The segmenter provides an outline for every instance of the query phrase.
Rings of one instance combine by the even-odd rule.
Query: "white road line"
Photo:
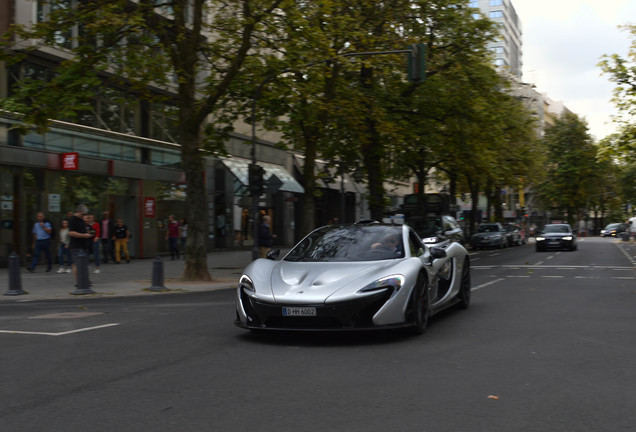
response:
[[[633,280],[636,278],[632,277],[611,277],[611,279],[629,280]]]
[[[115,326],[119,325],[119,323],[113,323],[97,326],[79,329],[63,332],[56,333],[44,332],[19,331],[7,330],[0,330],[0,333],[15,334],[26,334],[35,335],[54,336],[54,337],[67,335],[70,334],[88,331]]]
[[[564,278],[564,276],[539,276],[542,278]]]
[[[632,264],[632,265],[636,265],[636,260],[631,257],[624,248],[619,245],[619,243],[615,243],[617,246],[628,259]],[[634,258],[636,258],[635,256]]]
[[[508,278],[529,278],[532,276],[505,276]]]
[[[472,288],[471,291],[476,291],[478,290],[494,284],[502,281],[506,279],[500,278],[495,280],[494,280],[477,286]]]

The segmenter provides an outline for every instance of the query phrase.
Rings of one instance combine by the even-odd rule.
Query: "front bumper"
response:
[[[392,291],[386,290],[373,295],[366,296],[362,298],[328,305],[323,304],[291,305],[272,303],[257,300],[242,292],[239,300],[247,318],[244,322],[238,316],[234,324],[242,328],[258,330],[306,330],[327,331],[350,330],[362,330],[403,327],[408,323],[380,327],[374,324],[373,317],[379,310],[391,297]],[[282,307],[297,307],[299,306],[316,307],[316,316],[301,317],[297,316],[282,316]]]
[[[537,248],[544,249],[571,249],[574,244],[574,240],[554,239],[547,238],[541,241],[537,240],[536,244]]]

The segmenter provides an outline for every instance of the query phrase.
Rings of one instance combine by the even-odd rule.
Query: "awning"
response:
[[[273,174],[283,183],[279,188],[280,191],[295,193],[304,193],[304,189],[283,166],[259,161],[256,163],[265,169],[264,180],[267,182]],[[246,159],[231,157],[233,158],[219,157],[222,162],[230,171],[239,182],[245,186],[249,186],[249,178],[248,173],[250,161]]]
[[[365,187],[356,183],[352,176],[346,173],[342,177],[338,171],[338,167],[321,160],[315,160],[315,173],[317,177],[317,185],[320,187],[340,191],[343,185],[345,192],[362,193],[367,189]],[[302,167],[304,163],[304,157],[300,155],[294,155],[294,161],[298,169],[302,171]]]

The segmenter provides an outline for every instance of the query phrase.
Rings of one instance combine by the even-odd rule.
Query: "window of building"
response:
[[[80,155],[93,156],[99,156],[99,142],[95,140],[90,138],[76,137],[75,142],[74,150],[78,152]]]
[[[479,0],[470,0],[468,4],[469,7],[475,8],[479,8]]]
[[[58,152],[69,152],[73,150],[73,141],[71,136],[66,135],[53,132],[47,132],[45,136],[46,145],[46,149]]]
[[[493,7],[494,6],[502,6],[503,4],[503,0],[489,0],[489,6]]]
[[[25,147],[39,149],[44,149],[44,136],[33,132],[26,134],[23,138],[23,146]]]
[[[503,11],[501,10],[497,10],[495,11],[491,11],[489,14],[489,18],[493,19],[494,18],[502,18],[503,16]]]

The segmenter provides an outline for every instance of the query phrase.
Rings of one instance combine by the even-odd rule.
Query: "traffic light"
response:
[[[251,196],[259,196],[263,193],[264,187],[264,169],[260,165],[254,164],[249,164],[248,170],[249,174],[249,188]]]
[[[424,82],[425,78],[426,65],[425,44],[421,43],[409,45],[411,52],[407,54],[408,61],[407,72],[409,82]]]

